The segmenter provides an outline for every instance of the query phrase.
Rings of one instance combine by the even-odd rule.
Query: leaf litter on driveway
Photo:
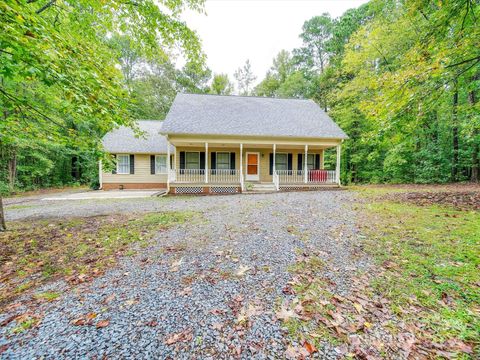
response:
[[[311,310],[311,299],[296,300],[297,284],[306,280],[311,284],[315,277],[305,274],[292,276],[290,267],[297,262],[299,253],[309,253],[310,246],[329,261],[338,271],[323,273],[339,295],[347,297],[351,289],[350,272],[342,269],[364,267],[363,259],[353,259],[351,241],[354,230],[354,213],[342,206],[352,200],[353,195],[347,192],[324,191],[303,193],[280,193],[273,195],[206,197],[191,198],[187,203],[180,196],[162,204],[162,211],[196,209],[206,220],[194,225],[184,224],[160,232],[146,248],[136,248],[136,255],[123,258],[118,267],[98,277],[78,294],[67,294],[54,303],[42,304],[45,318],[33,331],[10,336],[10,325],[0,329],[0,346],[7,344],[6,356],[31,358],[52,356],[52,349],[64,349],[55,356],[62,359],[84,353],[92,357],[123,358],[131,356],[158,358],[243,358],[303,358],[311,356],[330,359],[337,358],[338,352],[323,334],[317,334],[306,328],[302,339],[291,338],[283,325],[285,321],[304,321],[316,318]],[[69,322],[80,318],[78,313],[87,326],[76,326]],[[98,314],[98,318],[88,319],[88,313]],[[340,225],[343,235],[333,234]],[[337,317],[338,329],[342,328],[342,319]]]

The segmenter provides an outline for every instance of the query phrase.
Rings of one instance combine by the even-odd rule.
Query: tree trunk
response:
[[[480,161],[479,154],[480,150],[479,147],[480,147],[478,138],[480,134],[479,133],[479,127],[474,125],[473,136],[472,160],[471,182],[479,182],[479,175]],[[468,97],[469,102],[472,108],[473,109],[477,101],[477,96],[476,92],[475,87],[469,92]],[[477,82],[480,78],[480,73],[478,73],[472,77],[472,82]]]
[[[16,175],[17,171],[17,167],[16,150],[14,149],[13,148],[10,154],[10,158],[8,161],[8,176],[9,188],[10,192],[13,192],[15,188]]]
[[[451,177],[453,182],[458,181],[458,176],[459,154],[459,148],[458,125],[458,83],[455,79],[454,88],[453,98],[452,121],[453,148],[452,170]]]
[[[3,203],[3,199],[1,195],[0,198],[0,231],[4,231],[6,230],[6,226],[4,212]]]

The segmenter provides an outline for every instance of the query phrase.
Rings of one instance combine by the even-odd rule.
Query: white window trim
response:
[[[121,175],[125,175],[130,174],[130,154],[116,154],[116,173]],[[126,156],[127,158],[127,164],[128,164],[127,168],[128,168],[127,172],[120,172],[119,167],[119,156]]]
[[[215,169],[218,170],[231,170],[231,153],[233,152],[223,151],[216,151],[215,164]],[[219,153],[228,154],[228,169],[218,169],[218,155]]]
[[[185,151],[185,170],[188,170],[189,168],[187,166],[187,154],[190,153],[194,153],[198,154],[198,168],[194,169],[190,169],[191,170],[200,170],[200,151]]]
[[[156,155],[155,156],[155,174],[166,174],[168,173],[167,168],[168,164],[167,159],[167,154],[158,154]],[[157,169],[157,162],[160,157],[165,157],[165,171],[163,172],[158,172]]]

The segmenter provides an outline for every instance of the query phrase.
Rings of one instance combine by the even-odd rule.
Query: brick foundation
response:
[[[164,183],[103,183],[102,185],[102,189],[105,190],[118,190],[124,188],[122,189],[129,190],[135,190],[158,189],[166,189],[168,184]]]

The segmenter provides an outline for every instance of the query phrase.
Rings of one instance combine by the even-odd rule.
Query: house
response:
[[[194,94],[178,94],[164,122],[154,121],[138,121],[139,127],[148,135],[143,138],[135,138],[131,130],[122,127],[106,135],[103,142],[105,150],[116,156],[117,168],[115,173],[102,172],[101,183],[102,189],[138,189],[166,187],[172,194],[236,193],[256,189],[272,191],[315,188],[340,185],[340,160],[341,142],[348,137],[315,102],[309,100]],[[324,151],[330,148],[336,148],[336,169],[324,169]]]

